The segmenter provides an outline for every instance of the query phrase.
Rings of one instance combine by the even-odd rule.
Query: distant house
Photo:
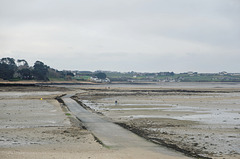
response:
[[[232,76],[240,76],[240,73],[231,73]]]
[[[96,77],[92,77],[91,76],[90,81],[94,82],[101,83],[101,79],[95,78]]]
[[[96,77],[92,77],[91,76],[90,81],[98,83],[109,83],[110,81],[111,80],[107,78],[105,79],[100,79]]]
[[[229,74],[225,71],[223,71],[218,73],[221,75],[225,75]]]
[[[102,82],[107,83],[111,82],[110,81],[110,80],[111,79],[107,78],[103,80],[102,81]]]
[[[187,71],[187,74],[192,75],[195,73],[193,71],[189,71],[188,73]]]

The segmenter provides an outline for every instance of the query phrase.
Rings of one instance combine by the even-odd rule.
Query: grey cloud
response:
[[[217,66],[221,70],[225,67],[235,71],[238,64],[235,59],[237,58],[240,50],[240,23],[239,19],[240,11],[240,4],[239,0],[204,0],[198,1],[186,0],[100,0],[22,0],[0,0],[0,56],[5,56],[20,57],[34,61],[40,58],[56,68],[65,69],[60,65],[66,60],[71,62],[63,67],[71,68],[98,69],[132,70],[155,71],[160,70],[183,71],[187,69],[194,69],[204,71],[217,70]],[[207,58],[218,59],[211,63]]]

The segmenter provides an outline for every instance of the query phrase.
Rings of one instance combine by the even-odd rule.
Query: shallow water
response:
[[[238,126],[239,123],[240,125],[240,109],[215,109],[203,107],[196,107],[182,106],[170,104],[140,104],[142,103],[136,104],[120,104],[98,103],[96,104],[84,99],[83,101],[86,105],[92,109],[99,111],[107,111],[105,110],[112,111],[150,111],[159,110],[167,112],[193,112],[198,114],[190,115],[184,115],[180,114],[179,116],[159,115],[140,115],[142,114],[137,115],[121,116],[123,118],[166,118],[166,117],[174,119],[183,120],[187,120],[203,122],[207,124],[214,124],[233,125]]]
[[[104,88],[108,89],[115,88],[240,88],[240,83],[238,82],[178,82],[180,83],[174,82],[158,82],[160,83],[146,84],[136,84],[138,85],[130,84],[112,84],[94,85],[53,85],[58,87],[77,88]]]
[[[170,134],[167,138],[167,141],[170,137],[173,142],[177,142],[184,145],[189,145],[186,147],[192,147],[196,149],[205,151],[205,153],[214,154],[217,156],[221,156],[224,154],[233,156],[240,153],[240,93],[236,92],[220,93],[193,93],[175,93],[168,94],[162,93],[153,95],[149,94],[131,95],[126,93],[128,89],[130,92],[132,88],[136,89],[155,88],[197,88],[208,88],[226,88],[231,91],[231,89],[240,88],[240,83],[161,83],[157,85],[147,85],[143,86],[129,85],[114,85],[110,88],[120,88],[117,93],[120,95],[114,95],[114,91],[110,92],[109,90],[99,90],[100,96],[86,95],[86,98],[82,97],[81,101],[92,109],[102,113],[117,122],[140,122],[140,129],[148,129],[154,132],[153,134],[159,133],[162,140],[163,135]],[[164,125],[168,125],[168,121],[171,125],[177,125],[173,127],[164,127]],[[158,124],[162,124],[159,128],[155,128]],[[119,104],[114,104],[116,99]],[[103,88],[107,86],[101,86],[97,88]],[[197,143],[199,145],[197,146],[192,146]],[[171,123],[169,119],[173,119]],[[146,121],[145,125],[141,125]],[[121,90],[124,90],[121,95]],[[150,126],[153,122],[153,127]]]

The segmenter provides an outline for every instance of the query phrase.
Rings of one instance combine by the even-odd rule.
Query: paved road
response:
[[[184,156],[180,153],[166,148],[148,141],[125,129],[107,120],[105,116],[100,116],[85,109],[81,106],[75,101],[70,98],[70,95],[67,95],[62,98],[69,109],[76,117],[82,121],[88,130],[92,132],[94,136],[95,136],[105,145],[111,148],[122,148],[120,147],[127,148],[131,147],[138,148],[143,148],[145,149],[154,151],[173,156],[183,157]]]

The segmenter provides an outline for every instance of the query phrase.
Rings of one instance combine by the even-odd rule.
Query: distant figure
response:
[[[115,104],[116,105],[118,103],[116,99]]]

